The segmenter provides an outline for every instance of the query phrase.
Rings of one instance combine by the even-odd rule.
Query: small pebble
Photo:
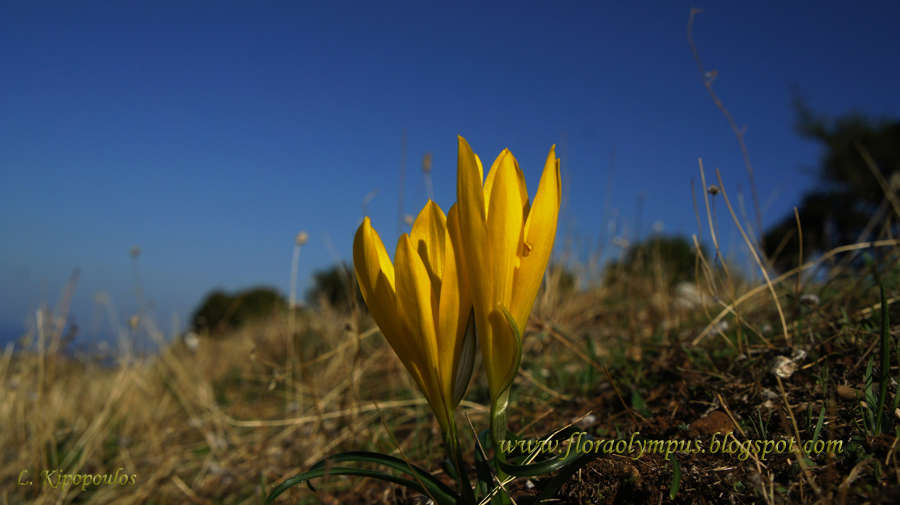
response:
[[[591,426],[597,422],[597,417],[592,414],[588,414],[583,418],[576,423],[580,428],[584,429]]]
[[[837,393],[840,398],[847,401],[853,401],[864,398],[864,391],[857,389],[844,385],[839,385],[837,388]]]

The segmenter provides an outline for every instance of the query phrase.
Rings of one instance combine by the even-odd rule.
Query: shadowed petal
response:
[[[397,307],[400,320],[409,342],[413,344],[413,360],[418,364],[423,375],[427,390],[426,394],[436,414],[441,415],[435,404],[440,403],[441,409],[445,410],[446,402],[442,401],[443,397],[442,389],[450,390],[450,386],[444,388],[439,380],[437,339],[435,331],[433,306],[437,305],[432,289],[429,275],[418,253],[414,250],[408,235],[404,234],[399,240],[395,257]],[[445,419],[440,424],[445,425]]]
[[[410,236],[410,240],[425,266],[432,283],[432,287],[438,295],[441,291],[442,283],[441,279],[444,268],[444,260],[446,253],[446,218],[439,206],[429,199],[426,205],[419,214],[414,222]]]
[[[440,296],[438,323],[438,355],[440,360],[441,380],[443,384],[455,384],[457,371],[459,367],[460,352],[472,304],[463,261],[457,261],[461,254],[462,247],[458,219],[457,205],[450,208],[447,218],[447,233],[450,240],[446,241],[446,250],[443,274],[443,289]]]
[[[408,370],[413,359],[411,352],[412,345],[408,340],[400,322],[393,283],[394,269],[379,236],[372,226],[367,216],[359,228],[355,237],[353,249],[354,265],[362,294],[372,316],[391,346],[396,352]]]
[[[379,272],[383,270],[393,290],[394,278],[394,267],[380,237],[371,225],[370,217],[365,217],[354,238],[354,263],[362,290],[367,289],[371,292],[374,287]]]
[[[501,159],[508,155],[511,157],[516,169],[519,186],[519,192],[524,211],[523,216],[523,222],[526,216],[529,203],[527,189],[524,175],[518,165],[517,161],[508,149],[505,149],[495,160],[484,184],[484,190],[485,206],[489,213],[490,203],[489,201],[491,192],[497,172],[496,168],[500,165]]]

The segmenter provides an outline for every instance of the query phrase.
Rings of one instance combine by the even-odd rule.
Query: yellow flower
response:
[[[506,149],[497,157],[485,181],[481,162],[464,139],[459,136],[457,192],[464,264],[468,273],[473,298],[476,326],[492,398],[496,399],[510,384],[518,368],[519,346],[503,311],[507,310],[519,328],[524,330],[553,247],[561,196],[559,162],[552,147],[548,156],[534,203],[530,205],[524,176],[512,154]]]
[[[379,236],[367,216],[356,233],[353,249],[354,264],[362,293],[374,320],[425,396],[444,433],[455,432],[453,413],[465,393],[471,375],[475,346],[471,296],[466,275],[460,257],[460,237],[456,206],[452,206],[447,217],[435,203],[429,201],[414,222],[410,236],[404,233],[399,240],[393,265]]]

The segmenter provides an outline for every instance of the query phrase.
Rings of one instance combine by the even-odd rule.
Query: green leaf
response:
[[[314,478],[338,475],[346,475],[372,478],[404,486],[426,496],[431,496],[440,505],[462,505],[462,499],[454,493],[450,495],[431,489],[427,491],[415,481],[377,471],[356,468],[342,467],[334,467],[330,468],[321,468],[303,473],[290,478],[275,487],[266,499],[263,505],[270,505],[281,494],[290,488]]]
[[[557,475],[551,479],[543,489],[537,498],[535,504],[543,503],[552,499],[566,481],[580,469],[598,457],[598,455],[593,453],[582,453],[569,464],[563,467]]]
[[[674,499],[678,492],[680,487],[682,474],[679,461],[673,456],[671,460],[672,464],[673,470],[672,484],[670,490],[670,499]]]
[[[549,442],[560,441],[569,438],[572,433],[579,433],[577,426],[569,426],[554,433],[549,437],[543,440]],[[515,464],[518,465],[528,464],[529,460],[533,461],[530,454],[517,450],[515,456]],[[517,436],[509,432],[508,437],[518,440]],[[556,459],[561,456],[558,455],[548,459]]]
[[[823,403],[814,433],[812,442],[813,448],[818,439],[822,429],[824,422],[826,411],[826,405]]]
[[[490,423],[491,427],[493,441],[496,446],[505,440],[505,435],[507,431],[507,409],[510,391],[509,390],[517,374],[521,364],[522,354],[522,346],[521,333],[516,322],[507,309],[502,304],[498,304],[505,317],[513,335],[516,347],[513,353],[513,362],[502,381],[500,387],[495,395],[492,399],[491,410],[491,419]]]
[[[491,465],[491,460],[486,459],[484,453],[479,448],[476,443],[475,452],[475,463],[477,480],[476,487],[477,496],[486,496],[494,489],[493,476]],[[489,430],[484,430],[478,436],[478,441],[485,452],[491,447]]]
[[[535,463],[520,465],[515,465],[506,463],[502,460],[498,462],[500,469],[507,473],[519,477],[531,477],[543,475],[550,472],[558,470],[575,461],[581,456],[587,453],[578,452],[578,450],[570,445],[565,453],[558,455],[546,460]],[[584,440],[592,440],[591,435],[585,433]],[[601,453],[589,453],[595,454],[595,458],[601,456]],[[580,439],[575,443],[581,443]]]
[[[867,421],[866,426],[867,430],[871,429],[872,433],[874,433],[875,427],[874,409],[876,400],[872,390],[873,378],[872,373],[874,360],[874,356],[870,356],[868,362],[865,374],[864,387],[864,400],[866,405],[864,415]]]
[[[455,481],[459,482],[459,477],[455,468],[451,460],[447,459],[442,460],[440,464],[443,471],[450,477]]]
[[[518,372],[521,362],[523,349],[521,333],[516,322],[506,307],[501,304],[498,304],[506,319],[512,331],[516,347],[514,354],[514,362],[503,381],[500,391],[504,391],[510,387]]]
[[[650,417],[653,415],[649,411],[647,405],[645,401],[640,395],[636,389],[632,391],[632,408],[640,414],[645,417]]]
[[[893,412],[900,406],[900,388],[895,392],[893,403],[890,411]],[[894,340],[895,354],[897,357],[898,363],[898,367],[900,367],[900,349],[897,349],[898,343]]]
[[[456,493],[448,486],[436,478],[424,469],[416,465],[410,465],[405,461],[399,458],[383,454],[366,451],[350,451],[328,457],[314,464],[309,471],[317,470],[324,467],[329,463],[356,462],[373,463],[382,465],[402,472],[411,476],[415,475],[421,480],[425,487],[431,489],[433,488],[442,493],[455,495]]]

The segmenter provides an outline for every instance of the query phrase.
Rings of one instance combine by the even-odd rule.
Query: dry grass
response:
[[[62,503],[73,501],[89,503],[200,502],[258,502],[262,485],[299,472],[331,452],[367,448],[391,451],[372,401],[377,400],[386,419],[403,433],[396,434],[408,449],[421,454],[430,450],[434,440],[425,402],[411,392],[414,386],[378,333],[369,327],[357,333],[353,317],[328,311],[301,316],[295,346],[303,352],[297,359],[304,365],[295,382],[288,382],[287,315],[253,325],[219,340],[204,339],[194,354],[181,342],[168,346],[158,355],[111,368],[67,358],[58,352],[21,352],[7,356],[0,374],[0,442],[3,448],[0,500],[5,503]],[[134,485],[51,486],[40,475],[45,469],[63,474],[114,475],[119,468],[121,474],[136,475]],[[142,329],[161,339],[148,319]],[[23,482],[32,481],[32,486],[15,485],[24,469]]]
[[[274,482],[303,471],[325,456],[349,449],[399,453],[384,426],[388,426],[407,456],[437,470],[441,439],[426,404],[369,317],[326,310],[297,314],[294,346],[288,339],[288,314],[254,324],[220,339],[203,339],[195,353],[180,342],[167,346],[162,353],[111,368],[63,356],[55,332],[37,336],[44,349],[5,355],[0,361],[0,422],[2,503],[259,503]],[[778,317],[767,286],[736,278],[729,281],[708,268],[714,279],[701,278],[700,286],[734,286],[735,300],[720,298],[716,305],[707,287],[704,305],[690,304],[676,295],[663,265],[648,262],[647,274],[585,289],[558,288],[563,270],[551,269],[526,330],[526,356],[511,399],[510,426],[525,437],[537,437],[593,411],[585,428],[596,435],[637,432],[676,439],[679,426],[698,422],[706,411],[727,408],[745,430],[764,400],[763,390],[778,391],[765,372],[765,360],[782,351],[763,341],[778,342]],[[806,317],[788,329],[814,358],[785,385],[794,415],[805,405],[822,405],[812,392],[858,381],[865,367],[856,363],[872,352],[872,332],[854,321],[841,323],[840,308],[864,320],[871,304],[871,281],[861,287],[845,276],[828,286],[814,285],[830,293],[813,312],[790,303],[796,286],[776,278],[775,287],[790,316],[803,309]],[[612,489],[622,504],[666,492],[671,473],[665,462],[648,457],[635,462],[605,457],[564,490],[568,503],[602,502]],[[321,487],[318,494],[299,488],[294,498],[313,503],[408,503],[412,498],[381,483],[341,479]],[[730,461],[738,482],[757,482],[772,504],[797,501],[788,485],[782,498],[775,497],[776,472],[758,471],[752,462]],[[74,475],[135,475],[135,484],[54,487],[39,475],[45,470]],[[487,389],[481,377],[473,385],[462,408],[477,427],[486,428]],[[891,480],[897,462],[883,448],[868,451],[886,463],[878,480],[871,470],[853,475],[874,491]],[[859,354],[839,377],[836,351],[822,352],[823,343]],[[712,334],[693,347],[691,343],[721,311],[731,326],[715,325]],[[695,479],[720,460],[694,457]],[[793,486],[806,487],[810,499],[816,476],[799,473]],[[146,317],[136,327],[155,339],[163,338]],[[820,387],[807,385],[832,360]],[[291,382],[289,371],[292,346],[299,369]],[[820,476],[837,465],[824,463],[811,471]],[[740,400],[724,400],[734,389],[744,392]],[[697,496],[689,484],[682,487],[682,497]],[[747,496],[732,485],[732,494],[742,503]],[[840,411],[828,415],[831,425],[839,425]],[[693,390],[700,385],[725,397]],[[634,471],[642,476],[635,488]]]
[[[552,265],[525,331],[523,366],[511,392],[509,427],[525,438],[537,438],[574,421],[597,438],[627,438],[632,433],[659,440],[705,438],[715,418],[742,439],[811,438],[812,415],[827,407],[822,438],[846,442],[843,454],[739,460],[734,455],[678,454],[685,472],[675,502],[742,503],[836,503],[887,500],[900,488],[896,420],[878,437],[863,422],[867,407],[840,391],[864,386],[867,359],[879,355],[875,279],[886,279],[892,304],[899,293],[896,244],[886,228],[880,241],[847,247],[779,277],[763,280],[739,274],[717,249],[713,258],[697,256],[694,288],[672,285],[673,271],[655,255],[625,274],[590,277]],[[440,434],[423,398],[368,316],[356,309],[346,313],[326,308],[256,322],[222,338],[202,340],[195,351],[180,341],[167,345],[152,319],[144,314],[132,319],[130,338],[147,338],[163,345],[160,354],[138,358],[120,355],[118,365],[104,367],[91,360],[66,357],[61,325],[41,324],[28,350],[0,355],[0,503],[261,503],[273,484],[305,470],[325,456],[348,450],[370,450],[406,456],[439,474]],[[658,503],[667,500],[673,469],[660,454],[635,459],[613,454],[602,457],[577,474],[560,494],[561,503]],[[317,485],[317,494],[300,487],[280,498],[283,503],[415,503],[417,498],[381,482],[338,478]],[[479,430],[487,427],[488,389],[476,366],[476,378],[460,409]],[[135,476],[128,484],[70,485],[55,481],[61,475],[114,476]],[[770,373],[772,360],[798,350],[808,353],[784,381]],[[881,250],[876,260],[851,268],[846,255]],[[534,494],[524,478],[511,483],[519,504]],[[42,321],[64,321],[65,300],[56,313],[43,312]],[[800,294],[816,294],[816,304],[800,304]],[[888,380],[900,376],[895,353]],[[472,447],[473,434],[465,433],[462,447]],[[814,275],[808,273],[823,262],[827,266]],[[719,233],[711,217],[709,233]]]

